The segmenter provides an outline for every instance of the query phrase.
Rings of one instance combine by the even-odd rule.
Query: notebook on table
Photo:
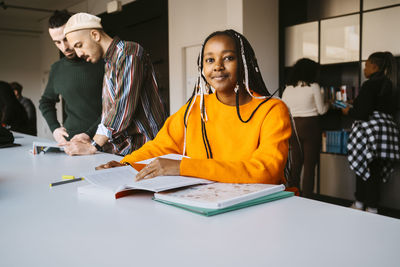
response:
[[[153,199],[159,202],[180,208],[206,216],[210,216],[255,205],[293,196],[293,192],[284,191],[285,185],[258,184],[240,184],[218,183],[212,183],[214,184],[198,185],[179,190],[174,190],[155,194]]]

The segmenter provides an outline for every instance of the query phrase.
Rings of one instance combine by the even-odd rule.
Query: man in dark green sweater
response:
[[[46,88],[39,102],[39,108],[53,134],[54,139],[60,144],[66,144],[67,140],[91,140],[95,133],[101,118],[102,104],[102,85],[104,73],[104,62],[100,62],[96,64],[89,63],[77,57],[74,50],[69,44],[63,32],[66,23],[71,15],[65,11],[56,11],[49,20],[49,33],[55,44],[65,56],[51,66],[49,78]],[[64,100],[64,109],[66,117],[62,126],[57,118],[56,105],[59,100],[60,95]]]

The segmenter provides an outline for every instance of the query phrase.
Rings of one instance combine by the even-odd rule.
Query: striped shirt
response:
[[[102,96],[103,98],[102,117],[101,122],[96,133],[105,135],[109,138],[111,146],[107,145],[105,147],[106,152],[111,152],[117,154],[126,155],[139,148],[146,142],[154,138],[165,121],[166,115],[158,92],[158,88],[153,67],[149,56],[143,48],[138,44],[134,42],[122,41],[116,36],[107,51],[104,58],[105,62],[105,71]]]

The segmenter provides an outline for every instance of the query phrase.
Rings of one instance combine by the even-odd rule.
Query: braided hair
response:
[[[204,48],[207,42],[213,37],[223,35],[227,36],[234,41],[236,53],[238,61],[237,76],[237,90],[235,87],[236,101],[236,109],[238,117],[242,123],[246,123],[250,121],[260,106],[269,100],[273,96],[269,92],[262,78],[254,51],[247,39],[241,34],[231,29],[223,31],[217,31],[211,34],[207,37],[202,45],[200,53],[197,60],[198,70],[198,77],[192,95],[188,101],[188,104],[184,114],[185,136],[183,152],[185,154],[186,144],[186,131],[189,114],[197,96],[200,96],[201,122],[202,136],[207,155],[207,158],[213,158],[211,148],[208,140],[205,122],[207,119],[207,115],[204,100],[204,95],[209,94],[213,92],[211,87],[207,82],[203,72],[203,60]],[[240,113],[239,94],[239,90],[245,90],[251,97],[255,98],[264,99],[253,111],[247,120],[243,120]],[[253,92],[257,93],[258,97],[254,95]]]

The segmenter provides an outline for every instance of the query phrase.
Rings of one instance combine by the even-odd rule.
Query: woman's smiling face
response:
[[[237,83],[237,73],[238,63],[235,44],[233,40],[229,36],[223,35],[216,35],[208,40],[204,47],[203,56],[203,72],[208,83],[218,92],[225,93],[233,93]]]

